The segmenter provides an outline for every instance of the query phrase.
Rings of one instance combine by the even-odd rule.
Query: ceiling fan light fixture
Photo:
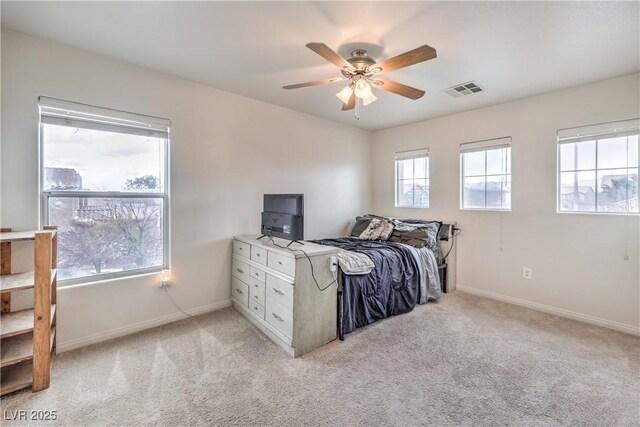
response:
[[[355,84],[355,93],[356,97],[363,99],[368,97],[372,95],[371,87],[368,82],[364,79],[359,79]]]
[[[349,84],[346,86],[338,93],[336,95],[344,104],[348,104],[349,100],[350,99],[353,92],[353,85]]]
[[[323,43],[313,42],[305,45],[311,50],[337,67],[342,76],[309,82],[283,86],[287,90],[334,83],[340,80],[348,80],[348,85],[335,95],[343,102],[342,111],[355,110],[355,117],[359,120],[359,113],[362,106],[368,105],[376,101],[377,97],[373,94],[372,85],[381,90],[405,97],[412,100],[417,100],[425,94],[424,90],[417,89],[377,75],[420,63],[437,57],[436,50],[426,44],[414,49],[379,62],[369,57],[365,49],[356,49],[347,60]],[[483,89],[479,87],[466,87],[470,92],[478,92]]]
[[[376,101],[377,99],[377,98],[372,92],[370,95],[362,100],[364,106],[366,106]]]

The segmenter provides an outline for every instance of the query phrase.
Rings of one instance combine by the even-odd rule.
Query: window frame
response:
[[[511,189],[513,188],[512,147],[512,137],[501,137],[496,138],[460,144],[459,160],[460,164],[459,207],[460,210],[469,211],[503,212],[511,212],[513,209],[513,199],[508,208],[503,208],[487,207],[486,198],[487,200],[486,181],[487,177],[498,176],[503,177],[508,177],[511,183]],[[465,207],[464,202],[464,190],[465,178],[471,178],[474,177],[485,177],[484,207],[479,208],[469,207]],[[491,150],[509,148],[509,164],[507,168],[510,173],[500,174],[487,174],[487,159],[486,152]],[[471,152],[485,152],[485,174],[465,177],[464,159],[464,155]],[[513,195],[512,189],[510,194]]]
[[[156,118],[151,116],[89,105],[75,102],[59,100],[54,98],[38,97],[38,194],[39,228],[45,225],[49,225],[49,198],[79,198],[150,199],[162,199],[163,206],[162,211],[162,235],[163,239],[162,248],[162,265],[107,273],[102,273],[88,276],[58,280],[58,286],[61,287],[99,282],[146,275],[158,273],[171,268],[171,255],[170,186],[170,154],[171,122],[167,119]],[[147,117],[167,122],[166,135],[162,143],[164,162],[163,171],[164,175],[162,192],[153,193],[147,192],[91,191],[56,190],[45,190],[44,140],[43,139],[45,123],[42,122],[41,106],[43,101],[58,101],[90,110],[110,111],[114,113],[140,117]]]
[[[415,209],[428,209],[430,206],[430,186],[431,182],[430,175],[430,155],[429,148],[424,148],[420,149],[416,149],[400,151],[394,153],[394,208]],[[399,171],[398,162],[408,160],[423,159],[421,158],[426,158],[426,172],[425,176],[426,186],[429,191],[426,205],[415,205],[415,196],[411,205],[400,205],[398,202],[398,185],[401,180],[399,177]],[[412,180],[415,183],[415,168]]]
[[[640,119],[631,119],[621,121],[609,122],[593,125],[589,125],[571,128],[560,129],[557,131],[556,150],[556,213],[561,214],[625,216],[639,216],[640,212],[618,212],[598,211],[597,192],[597,181],[598,173],[601,169],[598,166],[598,146],[599,140],[614,138],[626,135],[630,136],[634,134],[640,135],[640,129],[639,127]],[[594,207],[594,211],[565,210],[561,210],[562,196],[561,186],[562,186],[561,174],[564,172],[594,172],[596,179],[596,183]],[[595,142],[595,165],[594,169],[579,169],[567,171],[561,171],[561,153],[562,145],[572,143],[590,142],[591,141]],[[635,167],[627,167],[623,168],[604,168],[601,170],[620,169],[632,169]],[[636,168],[640,170],[640,162]]]

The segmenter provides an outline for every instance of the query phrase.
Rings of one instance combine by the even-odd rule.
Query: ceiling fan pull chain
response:
[[[360,119],[360,98],[356,97],[355,102],[355,108],[354,112],[355,116],[355,119],[358,120]]]

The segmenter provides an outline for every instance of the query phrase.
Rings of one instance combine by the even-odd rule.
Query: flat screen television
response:
[[[270,236],[277,237],[294,241],[301,241],[304,239],[303,232],[304,197],[303,194],[265,194],[264,196],[261,229],[263,236]]]

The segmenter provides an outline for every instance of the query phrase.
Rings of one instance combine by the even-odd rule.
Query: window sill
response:
[[[60,280],[58,283],[58,288],[62,289],[82,287],[110,282],[133,279],[141,278],[157,274],[168,268],[168,267],[162,266],[143,269],[126,272],[109,273],[85,277]]]
[[[458,208],[462,211],[483,212],[512,212],[512,209],[500,209],[494,208],[496,209],[476,208],[461,208]]]
[[[556,210],[556,213],[564,215],[568,214],[585,215],[591,215],[612,216],[640,216],[640,212],[600,212],[578,211],[564,211]]]

